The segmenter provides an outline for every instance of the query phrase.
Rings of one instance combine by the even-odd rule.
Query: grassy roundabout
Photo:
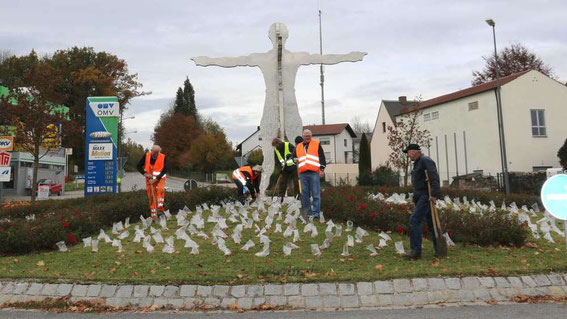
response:
[[[227,284],[233,285],[269,282],[337,282],[370,281],[397,278],[480,275],[505,275],[567,271],[567,260],[562,238],[554,234],[556,245],[542,239],[536,240],[530,237],[529,242],[521,248],[499,247],[485,247],[458,244],[454,247],[450,247],[449,258],[442,260],[434,259],[431,241],[424,240],[424,259],[412,262],[403,259],[395,252],[394,241],[404,241],[405,250],[409,249],[408,236],[389,234],[392,238],[387,247],[378,251],[378,256],[371,256],[366,247],[370,244],[377,246],[379,241],[378,232],[368,230],[369,236],[349,250],[351,255],[347,257],[342,256],[343,246],[349,234],[354,236],[354,232],[343,232],[342,237],[335,238],[328,249],[321,250],[322,256],[312,256],[310,244],[321,244],[325,238],[326,225],[315,221],[319,235],[313,239],[310,233],[303,233],[303,225],[298,221],[301,240],[296,243],[301,248],[293,250],[290,256],[284,256],[282,246],[287,242],[291,242],[293,237],[285,238],[272,227],[266,234],[271,239],[270,254],[266,257],[256,257],[255,253],[261,251],[262,247],[254,233],[254,228],[242,230],[242,244],[236,245],[230,237],[235,224],[228,222],[226,245],[233,253],[227,257],[209,240],[191,236],[199,245],[199,255],[190,255],[190,248],[183,248],[184,240],[175,240],[175,252],[171,254],[162,252],[163,244],[152,243],[156,250],[150,254],[142,247],[142,243],[133,243],[134,227],[142,223],[132,224],[129,228],[130,236],[122,240],[123,252],[117,254],[117,248],[101,241],[97,254],[80,244],[70,247],[68,252],[45,252],[16,256],[0,256],[0,278],[35,279],[48,282],[57,281],[120,283]],[[178,227],[174,218],[168,222],[168,230],[162,231],[163,237],[173,236]],[[239,250],[250,238],[257,244],[247,252]],[[205,232],[210,235],[215,224],[205,223]],[[267,213],[261,213],[262,227]],[[204,211],[203,216],[206,221],[210,211]],[[281,220],[273,223],[282,223],[282,229],[286,227]],[[112,238],[111,229],[105,231]],[[220,214],[226,217],[226,212],[221,210]]]

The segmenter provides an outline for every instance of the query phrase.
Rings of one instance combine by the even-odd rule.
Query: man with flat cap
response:
[[[411,174],[411,181],[414,189],[413,196],[414,210],[410,218],[410,243],[411,251],[407,254],[403,256],[407,259],[414,260],[421,258],[422,252],[422,224],[425,220],[428,226],[431,231],[433,246],[437,248],[435,235],[433,229],[433,223],[430,202],[436,205],[436,200],[440,194],[440,188],[439,177],[435,162],[429,157],[421,153],[421,149],[419,145],[415,144],[409,144],[403,151],[415,163]],[[431,197],[429,196],[428,185],[425,171],[427,171],[431,185]]]

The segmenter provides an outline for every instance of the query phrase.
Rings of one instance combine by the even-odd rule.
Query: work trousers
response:
[[[415,252],[420,254],[422,250],[422,225],[425,220],[427,225],[431,231],[433,246],[436,247],[436,241],[435,234],[433,228],[433,223],[430,204],[428,195],[419,195],[413,199],[415,206],[414,210],[410,218],[410,246],[411,250]]]
[[[165,211],[164,207],[165,189],[165,178],[162,178],[158,181],[153,184],[150,184],[150,180],[146,177],[146,186],[147,194],[149,202],[151,217],[154,218],[156,217],[157,211],[163,212]],[[152,191],[153,188],[153,193]]]

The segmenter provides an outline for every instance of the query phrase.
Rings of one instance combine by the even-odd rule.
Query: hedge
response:
[[[396,232],[406,235],[409,231],[409,222],[412,206],[408,204],[391,204],[381,201],[372,200],[368,198],[368,188],[358,187],[336,187],[327,189],[322,193],[321,208],[327,218],[340,221],[352,220],[356,225],[372,229]],[[442,222],[453,241],[484,246],[494,245],[515,246],[523,246],[529,235],[527,228],[514,217],[509,216],[507,211],[498,210],[494,213],[474,214],[467,211],[455,211],[449,209],[440,211],[440,217]],[[425,228],[426,233],[432,230]]]
[[[76,199],[40,201],[32,205],[22,205],[14,207],[5,207],[0,210],[0,254],[19,254],[55,248],[55,243],[63,240],[72,245],[76,243],[85,237],[96,235],[100,229],[110,227],[114,223],[130,217],[132,222],[137,222],[140,215],[149,216],[149,210],[148,203],[145,191],[138,191]],[[224,187],[212,187],[208,188],[200,188],[185,192],[175,192],[167,193],[165,197],[165,206],[174,213],[185,206],[192,209],[203,203],[214,204],[219,204],[224,201],[234,200],[234,190]]]

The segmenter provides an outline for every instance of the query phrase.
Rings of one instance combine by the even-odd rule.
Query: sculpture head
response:
[[[288,31],[286,25],[282,23],[274,23],[270,26],[269,33],[269,37],[275,48],[277,46],[277,42],[278,34],[282,37],[282,45],[284,44],[288,37]]]

